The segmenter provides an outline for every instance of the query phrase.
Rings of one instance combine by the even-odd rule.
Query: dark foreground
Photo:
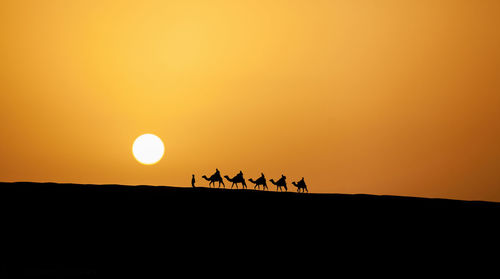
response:
[[[87,277],[127,275],[142,277],[147,274],[175,274],[185,278],[197,275],[238,277],[250,275],[257,276],[307,275],[365,261],[379,260],[385,253],[392,254],[392,260],[406,261],[408,254],[427,251],[427,259],[436,254],[426,249],[442,247],[444,252],[461,251],[484,241],[491,246],[491,239],[499,236],[496,229],[500,214],[500,203],[385,196],[330,194],[305,194],[199,188],[180,188],[172,187],[22,183],[0,183],[3,241],[2,251],[6,258],[0,271],[4,278],[11,276]]]

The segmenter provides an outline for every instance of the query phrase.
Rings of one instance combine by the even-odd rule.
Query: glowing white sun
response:
[[[163,157],[164,151],[164,146],[162,140],[158,136],[151,134],[143,134],[136,139],[133,144],[132,150],[133,154],[137,161],[143,164],[147,165],[151,165],[156,163]]]

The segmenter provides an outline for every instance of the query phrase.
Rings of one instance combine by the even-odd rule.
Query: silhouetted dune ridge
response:
[[[334,194],[301,194],[290,192],[180,187],[60,184],[19,182],[15,183],[0,183],[0,196],[2,200],[2,219],[10,262],[8,266],[20,266],[17,270],[32,270],[33,266],[55,265],[54,271],[60,267],[82,269],[84,273],[104,273],[111,276],[120,271],[126,274],[134,270],[142,274],[155,268],[181,269],[187,273],[219,267],[222,261],[224,268],[268,269],[278,263],[286,265],[300,259],[303,264],[344,259],[371,245],[383,244],[385,250],[389,245],[399,246],[401,237],[409,246],[427,243],[423,239],[440,239],[440,245],[445,245],[450,237],[471,228],[481,233],[482,237],[495,232],[493,218],[500,216],[500,203],[488,202],[389,196]],[[192,269],[192,263],[198,268]]]

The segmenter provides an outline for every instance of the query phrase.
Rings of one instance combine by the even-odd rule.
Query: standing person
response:
[[[192,174],[192,178],[191,183],[193,188],[195,188],[195,181],[196,183],[195,179],[195,175],[193,174]]]

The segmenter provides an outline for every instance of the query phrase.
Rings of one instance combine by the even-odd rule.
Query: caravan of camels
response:
[[[215,187],[215,183],[218,183],[218,187],[226,188],[224,182],[219,170],[217,168],[215,173],[208,178],[205,174],[201,177],[208,181],[209,181],[209,187]],[[235,185],[237,189],[240,183],[242,188],[243,189],[247,189],[246,181],[241,170],[237,175],[232,178],[226,175],[224,177],[228,181],[232,183],[231,190]],[[254,189],[260,190],[260,186],[262,186],[262,190],[268,190],[266,179],[263,173],[261,173],[261,176],[255,180],[251,178],[247,180],[255,184]],[[276,186],[276,190],[279,191],[287,191],[286,176],[282,175],[280,179],[276,181],[272,179],[268,180]],[[297,192],[308,192],[307,186],[305,182],[303,176],[300,181],[291,183],[297,188]],[[193,173],[192,180],[192,186],[195,187],[195,177]]]

